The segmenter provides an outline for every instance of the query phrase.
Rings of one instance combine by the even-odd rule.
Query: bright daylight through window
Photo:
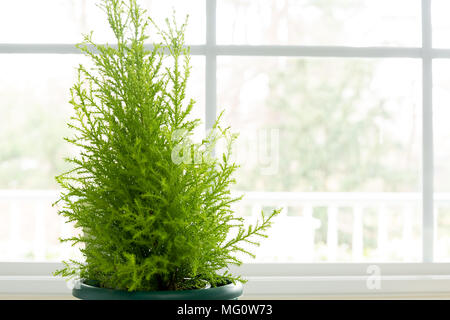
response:
[[[312,1],[308,0],[217,0],[212,7],[203,0],[141,0],[142,4],[157,21],[171,14],[173,6],[179,18],[189,14],[186,42],[191,46],[192,68],[188,97],[196,98],[195,117],[202,119],[208,129],[216,115],[224,109],[224,121],[240,134],[234,154],[241,165],[233,192],[246,194],[234,210],[250,222],[262,211],[269,213],[273,208],[284,208],[269,232],[270,239],[255,250],[257,262],[450,262],[450,129],[446,122],[449,117],[450,81],[450,22],[446,16],[450,3],[444,0],[381,0]],[[69,90],[76,77],[75,67],[86,60],[72,45],[82,40],[80,34],[95,29],[94,38],[97,42],[113,41],[105,23],[103,13],[91,0],[5,0],[0,2],[0,48],[0,261],[60,261],[76,254],[76,249],[59,243],[58,238],[70,235],[73,229],[56,214],[57,209],[51,206],[58,194],[54,176],[68,168],[62,158],[73,152],[61,137],[68,134],[66,123],[70,115]],[[244,256],[246,262],[255,261]]]

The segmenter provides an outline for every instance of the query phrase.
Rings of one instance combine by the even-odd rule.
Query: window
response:
[[[0,34],[0,97],[0,250],[0,261],[56,261],[76,255],[77,249],[59,244],[58,237],[67,237],[72,231],[71,225],[67,225],[52,206],[58,195],[57,185],[53,177],[67,168],[63,158],[72,152],[62,138],[69,133],[66,123],[71,113],[69,102],[69,90],[76,78],[76,67],[81,63],[88,63],[87,59],[76,51],[73,44],[82,41],[82,34],[95,28],[94,37],[99,42],[113,41],[113,36],[106,26],[104,14],[91,0],[20,0],[16,1],[1,1],[0,6],[0,28],[7,31]],[[141,1],[151,11],[156,20],[160,20],[172,13],[172,7],[177,7],[177,15],[182,18],[189,13],[191,21],[185,39],[195,46],[205,42],[205,1],[195,0],[192,7],[184,1]],[[198,101],[193,116],[204,119],[205,99],[205,57],[197,53],[191,60],[193,70],[188,93]]]
[[[259,212],[282,206],[283,211],[271,231],[271,239],[256,250],[258,264],[243,266],[249,276],[261,275],[265,264],[278,263],[279,275],[305,275],[294,268],[304,262],[309,275],[336,275],[363,274],[369,263],[380,263],[394,275],[405,274],[400,263],[414,263],[414,274],[443,274],[445,267],[436,263],[450,262],[450,154],[447,150],[450,133],[447,123],[450,80],[450,44],[447,36],[450,26],[446,17],[450,4],[444,0],[399,0],[391,1],[223,0],[141,0],[155,19],[167,16],[175,6],[178,16],[191,15],[186,39],[193,56],[193,72],[189,94],[197,100],[195,115],[204,120],[206,129],[210,128],[217,114],[224,109],[225,121],[241,134],[235,154],[241,165],[234,192],[246,194],[235,210],[250,222]],[[101,11],[88,0],[20,0],[0,2],[0,29],[9,31],[0,34],[0,221],[0,262],[57,261],[74,253],[58,244],[57,237],[71,231],[50,206],[58,193],[52,176],[64,169],[63,156],[69,151],[61,138],[67,130],[64,124],[69,114],[68,91],[75,77],[74,67],[84,59],[72,45],[81,39],[79,34],[94,29],[95,41],[108,42],[112,37],[105,28]],[[321,262],[345,262],[338,266]]]

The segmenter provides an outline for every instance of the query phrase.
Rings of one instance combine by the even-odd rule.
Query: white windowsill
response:
[[[248,281],[245,285],[243,299],[371,299],[434,298],[450,299],[450,276],[429,276],[420,275],[416,276],[386,276],[381,278],[381,289],[368,289],[366,285],[367,277],[355,276],[291,277],[247,277]],[[0,276],[0,299],[41,299],[45,298],[56,299],[73,299],[71,293],[64,280],[50,276]]]
[[[243,299],[321,299],[336,298],[341,299],[348,298],[352,299],[417,298],[441,298],[450,299],[450,263],[249,263],[241,266],[231,268],[232,274],[239,274],[249,281],[244,286]],[[50,275],[62,266],[60,263],[38,262],[2,262],[0,266],[0,299],[15,298],[20,299],[25,298],[42,299],[51,297],[59,299],[73,299],[69,288],[64,280]],[[369,289],[367,283],[371,275],[367,271],[369,267],[377,266],[380,271],[380,289]]]

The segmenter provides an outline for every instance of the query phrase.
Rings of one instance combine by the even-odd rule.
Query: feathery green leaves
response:
[[[133,291],[138,290],[178,290],[204,287],[206,281],[215,286],[232,281],[244,281],[239,276],[235,276],[226,271],[229,265],[242,263],[236,257],[237,252],[249,253],[240,244],[246,243],[259,244],[253,237],[265,237],[264,231],[271,225],[271,219],[280,211],[275,211],[259,223],[246,229],[241,218],[235,217],[230,206],[241,198],[231,197],[229,187],[234,182],[232,175],[237,166],[231,159],[231,145],[237,137],[227,128],[222,128],[217,119],[213,132],[201,142],[180,150],[181,162],[173,162],[174,150],[200,124],[199,120],[187,119],[196,102],[186,99],[186,86],[190,74],[189,49],[184,46],[184,34],[187,21],[179,26],[174,19],[166,21],[166,29],[160,29],[133,0],[126,4],[119,0],[104,0],[101,5],[118,43],[113,46],[96,44],[92,39],[92,33],[84,36],[84,41],[77,46],[92,62],[91,68],[80,65],[78,69],[78,79],[71,89],[71,101],[74,111],[69,126],[75,134],[66,140],[81,150],[78,157],[67,159],[75,168],[55,178],[64,190],[58,202],[61,206],[59,213],[73,223],[82,231],[80,235],[63,240],[82,245],[83,262],[69,261],[55,274],[70,277],[74,276],[96,281],[103,287]],[[220,157],[212,157],[210,151],[220,138],[225,138],[229,146]],[[147,27],[157,28],[161,42],[150,39],[154,44],[150,49],[143,44],[148,40]],[[237,236],[228,239],[233,230]]]

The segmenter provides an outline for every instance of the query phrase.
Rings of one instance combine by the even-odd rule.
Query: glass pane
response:
[[[438,262],[450,261],[450,150],[449,146],[450,136],[450,130],[448,124],[448,120],[450,117],[450,110],[448,102],[450,101],[450,61],[446,60],[433,60],[433,74],[434,72],[433,87],[434,141],[434,166],[435,174],[434,179],[435,193],[435,201],[436,237],[435,257]]]
[[[218,12],[217,20],[218,42],[222,44],[278,44],[301,45],[341,45],[364,46],[420,46],[421,40],[421,33],[420,0],[398,0],[394,1],[384,0],[351,0],[329,1],[301,0],[266,0],[262,1],[242,0],[218,0],[217,4]]]
[[[1,98],[0,111],[0,140],[2,152],[0,156],[0,189],[55,189],[57,185],[53,177],[58,173],[67,168],[62,159],[68,152],[67,146],[61,138],[69,134],[66,125],[71,109],[69,102],[70,96],[69,89],[76,79],[76,68],[78,64],[86,62],[84,56],[80,55],[0,55],[0,66],[1,72],[0,79],[0,94]]]
[[[234,190],[248,192],[238,211],[252,219],[262,210],[268,210],[272,207],[286,208],[271,232],[273,237],[259,248],[260,259],[271,261],[417,261],[420,257],[420,204],[421,100],[421,62],[410,59],[357,59],[224,57],[218,59],[218,105],[226,111],[226,122],[241,136],[235,149],[236,159],[242,166],[236,175],[237,183]]]
[[[76,78],[75,68],[77,64],[84,61],[84,57],[80,55],[0,55],[0,95],[1,99],[0,108],[0,147],[2,151],[0,155],[0,223],[2,230],[0,234],[0,261],[42,260],[54,260],[73,253],[70,247],[59,245],[58,236],[71,234],[70,226],[64,225],[63,220],[57,216],[56,211],[51,205],[56,199],[57,193],[51,190],[57,187],[54,176],[68,168],[62,158],[70,154],[70,150],[62,139],[68,132],[65,124],[71,109],[69,103],[69,88]]]
[[[82,55],[54,55],[0,55],[0,123],[0,261],[44,260],[58,260],[74,253],[69,246],[62,246],[58,241],[58,237],[72,233],[72,228],[64,223],[51,205],[56,200],[58,193],[54,177],[68,168],[63,159],[72,152],[62,138],[69,134],[66,124],[72,110],[69,102],[69,90],[76,78],[76,65],[87,62]],[[193,113],[193,117],[204,118],[204,57],[192,57],[192,72],[187,95],[198,101]]]
[[[94,40],[100,42],[114,41],[114,37],[107,24],[104,12],[96,6],[97,0],[14,0],[14,1],[0,1],[0,42],[13,43],[76,43],[82,40],[81,34],[94,30]],[[139,4],[147,10],[149,15],[159,24],[167,17],[172,16],[172,9],[176,9],[176,16],[180,22],[184,21],[186,14],[190,15],[186,36],[186,43],[197,44],[204,43],[205,35],[205,0],[192,0],[188,1],[178,0],[139,0]]]
[[[448,13],[450,9],[450,2],[447,0],[431,0],[432,10],[432,21],[433,43],[433,47],[450,47],[450,41],[449,37],[450,29],[450,20],[448,16]]]

